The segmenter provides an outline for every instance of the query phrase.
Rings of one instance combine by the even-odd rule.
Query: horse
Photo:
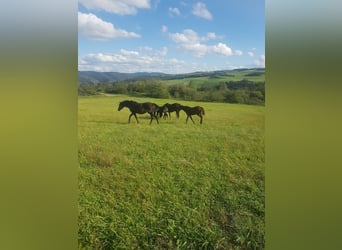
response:
[[[156,114],[156,113],[159,109],[157,108],[159,107],[157,104],[149,102],[141,103],[136,102],[131,100],[126,100],[119,103],[118,111],[119,111],[125,107],[126,107],[130,110],[131,114],[130,113],[128,122],[130,123],[131,118],[134,114],[134,116],[136,119],[137,123],[139,123],[138,119],[136,115],[136,114],[140,114],[149,113],[150,115],[151,121],[150,119],[150,124],[152,123],[153,117],[155,118],[158,124],[159,124],[158,118]]]
[[[174,104],[165,103],[167,104],[164,104],[161,108],[158,113],[160,118],[163,114],[164,119],[167,115],[166,114],[167,111],[168,113],[168,115],[171,120],[171,112],[176,112],[177,118],[178,120],[179,118],[179,113],[181,109],[180,108],[181,104],[177,103],[172,103]],[[166,113],[165,111],[162,111],[166,109],[164,108],[168,108],[167,109]]]
[[[198,115],[200,118],[200,124],[202,124],[203,118],[203,117],[205,114],[204,108],[200,106],[191,107],[187,106],[185,106],[181,105],[180,108],[182,110],[187,114],[186,123],[187,123],[189,118],[191,119],[193,123],[195,123],[192,118],[192,115]]]
[[[162,115],[164,120],[168,117],[168,110],[167,106],[163,105],[163,106],[158,107],[158,109],[156,113],[156,115],[160,117],[161,119]]]
[[[162,118],[162,113],[163,115],[164,113],[163,118],[166,119],[165,117],[169,116],[167,115],[168,109],[165,105],[161,106],[159,106],[157,105],[156,111],[153,113],[160,118],[161,116]]]
[[[166,120],[169,116],[167,112],[164,112],[163,117],[164,120]]]

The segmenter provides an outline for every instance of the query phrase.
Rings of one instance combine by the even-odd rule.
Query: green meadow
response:
[[[233,104],[178,101],[167,99],[137,98],[121,95],[78,97],[79,174],[79,205],[78,232],[80,249],[263,249],[265,245],[265,210],[264,163],[265,159],[264,142],[264,121],[265,107],[259,106]],[[159,105],[176,102],[190,106],[201,105],[205,110],[203,125],[199,125],[199,117],[193,116],[195,124],[190,121],[185,123],[186,115],[182,110],[178,121],[176,114],[172,112],[172,119],[160,119],[160,125],[155,120],[149,126],[149,114],[137,115],[141,123],[137,124],[133,116],[128,124],[129,109],[125,108],[121,111],[117,111],[119,102],[126,99],[131,99],[139,102],[152,101]]]
[[[250,69],[251,70],[246,69],[245,70],[239,71],[229,71],[220,73],[212,74],[209,76],[195,76],[165,80],[167,79],[160,80],[164,83],[168,85],[177,84],[185,84],[183,85],[193,84],[199,86],[202,84],[207,84],[205,83],[214,84],[218,84],[223,82],[236,81],[246,80],[254,82],[264,82],[265,78],[264,71],[260,70]]]

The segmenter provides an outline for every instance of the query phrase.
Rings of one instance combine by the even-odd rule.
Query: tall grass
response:
[[[118,103],[125,99],[133,99],[125,96],[99,96],[95,97],[79,97],[79,247],[88,249],[264,249],[264,107],[213,103],[194,103],[182,101],[185,105],[202,105],[206,112],[202,126],[194,115],[195,124],[185,124],[185,114],[181,111],[180,120],[176,119],[175,112],[171,120],[160,120],[159,126],[155,121],[149,126],[149,115],[139,115],[140,124],[136,123],[134,118],[128,125],[129,110],[125,109],[117,111]],[[173,100],[148,99],[159,105]],[[147,99],[136,98],[137,101],[146,101]]]

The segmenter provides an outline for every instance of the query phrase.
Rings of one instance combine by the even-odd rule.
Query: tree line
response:
[[[163,98],[168,98],[193,101],[214,102],[221,102],[247,104],[258,105],[265,105],[265,82],[255,82],[247,80],[221,82],[217,83],[207,82],[200,84],[196,84],[193,80],[186,84],[174,84],[170,85],[166,84],[161,81],[153,79],[143,79],[127,82],[122,81],[109,83],[84,83],[79,86],[78,91],[79,95],[95,95],[100,93],[117,94],[123,94],[138,97]]]

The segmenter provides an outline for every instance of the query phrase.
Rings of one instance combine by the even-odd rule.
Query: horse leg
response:
[[[153,112],[148,113],[150,114],[150,123],[149,124],[151,125],[153,118],[154,115]]]
[[[203,117],[204,116],[200,115],[200,124],[202,124]]]
[[[178,120],[179,118],[179,111],[176,111],[176,114]]]
[[[154,113],[154,117],[155,117],[158,124],[159,124],[159,122],[158,118]]]
[[[189,117],[188,115],[186,119],[186,124],[187,124]]]
[[[137,123],[139,123],[138,119],[135,113],[134,114],[134,115],[136,119]]]
[[[195,124],[194,120],[193,120],[191,115],[190,114],[190,118],[194,124]]]
[[[130,123],[131,117],[133,114],[132,112],[129,116],[128,123]]]

